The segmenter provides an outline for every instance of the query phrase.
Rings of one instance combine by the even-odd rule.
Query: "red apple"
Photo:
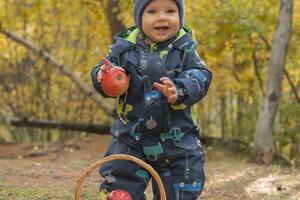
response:
[[[105,93],[106,94],[111,97],[116,97],[121,95],[125,93],[128,88],[129,84],[129,79],[123,68],[119,67],[112,67],[112,66],[109,62],[109,61],[105,59],[104,61],[104,65],[110,65],[109,67],[106,67],[106,69],[102,71],[101,85],[103,90]]]
[[[132,200],[132,198],[130,194],[127,191],[119,189],[117,190],[113,190],[108,196],[106,200]]]

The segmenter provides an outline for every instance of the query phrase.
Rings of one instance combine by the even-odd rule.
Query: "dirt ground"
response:
[[[101,159],[109,143],[110,135],[102,136],[93,135],[83,139],[76,139],[62,143],[40,144],[20,144],[0,145],[0,200],[17,200],[74,199],[74,190],[76,181],[79,175],[90,165]],[[206,176],[207,180],[201,199],[212,200],[253,200],[300,200],[300,174],[299,170],[291,168],[284,168],[278,165],[268,166],[257,165],[244,155],[219,148],[209,146],[204,148],[206,153]],[[86,180],[81,190],[83,199],[97,199],[97,189],[98,185],[101,180],[96,169]],[[151,195],[151,188],[148,188],[147,193]]]

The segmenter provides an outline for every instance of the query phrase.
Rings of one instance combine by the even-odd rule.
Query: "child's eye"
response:
[[[156,13],[156,10],[152,9],[151,9],[147,10],[148,15],[149,14],[153,14]]]
[[[170,9],[166,11],[168,12],[166,13],[176,13],[176,10],[172,9]]]

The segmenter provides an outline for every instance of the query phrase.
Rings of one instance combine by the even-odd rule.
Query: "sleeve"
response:
[[[196,103],[202,99],[206,95],[210,85],[212,78],[212,73],[207,67],[205,63],[199,56],[196,50],[193,50],[185,55],[183,62],[183,70],[174,80],[177,90],[183,93],[182,98],[178,98],[177,104],[183,103],[190,106]]]
[[[103,60],[102,60],[92,69],[91,74],[92,82],[93,86],[98,93],[100,93],[103,97],[108,98],[113,98],[105,94],[103,90],[102,91],[101,83],[98,82],[97,77],[99,71],[101,66],[103,65]],[[114,59],[112,59],[112,57],[108,55],[107,54],[106,59],[108,59],[114,66],[115,64]]]

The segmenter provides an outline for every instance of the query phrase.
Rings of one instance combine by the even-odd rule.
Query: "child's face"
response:
[[[146,7],[143,12],[142,17],[142,27],[143,31],[146,35],[149,43],[156,42],[163,42],[167,40],[176,35],[180,28],[179,11],[176,3],[172,0],[152,0]]]

